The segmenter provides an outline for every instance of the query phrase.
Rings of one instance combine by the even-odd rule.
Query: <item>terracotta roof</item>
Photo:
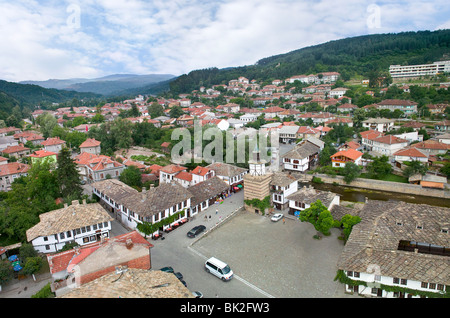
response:
[[[450,145],[448,144],[442,143],[436,140],[435,140],[430,139],[425,141],[413,144],[411,146],[415,148],[426,149],[445,150],[446,150],[450,149]]]
[[[399,156],[416,157],[422,157],[427,158],[428,156],[422,153],[422,152],[415,148],[411,147],[404,149],[402,149],[394,153],[393,156]]]
[[[191,173],[197,175],[204,176],[212,170],[206,167],[198,166],[193,170],[192,169]]]
[[[16,146],[11,146],[6,148],[1,152],[4,153],[10,154],[12,153],[16,153],[18,152],[30,150],[30,148],[25,147],[22,145],[18,145]]]
[[[373,141],[385,144],[394,144],[403,143],[407,143],[408,141],[404,139],[401,139],[393,135],[387,135],[385,136],[380,136],[376,138],[372,139]]]
[[[95,147],[100,146],[101,142],[96,140],[92,138],[88,138],[78,147],[80,148],[91,147]]]
[[[380,132],[376,130],[370,130],[366,131],[360,132],[360,134],[362,138],[372,140],[379,137],[379,136],[383,136],[383,133]]]
[[[17,162],[11,162],[13,163],[9,163],[2,165],[0,165],[0,175],[1,177],[20,173],[20,174],[25,173],[30,169],[29,165]]]
[[[404,106],[408,106],[417,105],[417,103],[409,100],[391,99],[386,99],[376,104],[381,105],[393,105]]]
[[[36,151],[28,157],[41,158],[49,156],[56,155],[58,154],[54,152],[53,152],[43,149],[42,150],[38,150]]]
[[[166,166],[165,166],[160,169],[160,172],[164,172],[169,174],[173,174],[184,170],[187,170],[187,168],[176,164],[171,164]]]
[[[354,161],[361,157],[363,154],[363,153],[352,148],[349,149],[340,151],[331,156],[331,158],[334,158],[342,156],[350,159]]]
[[[127,241],[136,244],[149,248],[154,247],[145,238],[136,231],[132,231],[127,233],[110,238],[108,238],[103,242],[95,242],[90,244],[84,245],[82,247],[46,256],[49,262],[50,270],[52,274],[67,270],[69,273],[73,268],[73,266],[80,263],[90,255],[102,247],[113,249],[108,245],[115,244],[125,245]]]
[[[180,172],[173,177],[175,178],[186,181],[191,182],[193,178],[191,173],[184,171],[182,171]]]
[[[67,143],[63,140],[62,141],[59,137],[55,137],[53,138],[49,138],[41,143],[42,145],[47,146],[63,144]]]

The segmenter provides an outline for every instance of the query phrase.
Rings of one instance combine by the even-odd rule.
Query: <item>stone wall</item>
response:
[[[345,183],[342,176],[338,176],[332,177],[325,174],[301,174],[299,177],[299,181],[307,182],[311,182],[312,178],[315,177],[320,178],[324,183],[331,184],[338,184],[343,186],[382,191],[406,194],[425,196],[443,198],[450,199],[450,192],[447,185],[446,185],[444,190],[439,189],[425,188],[419,185],[408,184],[404,183],[383,181],[370,179],[358,178],[353,181],[349,184]]]

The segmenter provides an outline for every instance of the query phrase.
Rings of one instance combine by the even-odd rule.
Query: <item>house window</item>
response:
[[[65,237],[64,233],[60,233],[60,239],[64,239]]]
[[[354,272],[354,277],[355,277],[359,278],[360,276],[360,272]]]
[[[428,288],[428,283],[426,282],[422,282],[421,284],[421,288]]]
[[[407,279],[401,279],[401,280],[400,284],[405,285],[407,285]]]
[[[393,283],[395,284],[399,284],[399,280],[400,282],[399,278],[394,277],[393,279]]]
[[[348,271],[347,274],[348,277],[353,277],[353,271]]]
[[[436,284],[434,283],[430,283],[429,285],[429,289],[434,289],[432,290],[436,289]]]
[[[104,227],[108,227],[108,222],[104,222],[103,225],[104,223]]]
[[[48,237],[44,237],[43,239],[44,241],[48,241]]]
[[[47,244],[45,247],[46,250],[49,250],[50,248],[49,244],[48,246]]]
[[[68,231],[67,230],[66,235],[68,238],[72,236],[72,235],[71,231]]]
[[[438,284],[437,287],[438,290],[443,291],[444,291],[444,285],[442,284]]]

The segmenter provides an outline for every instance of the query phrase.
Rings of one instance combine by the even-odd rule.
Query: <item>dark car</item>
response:
[[[193,238],[195,237],[206,229],[207,228],[203,225],[198,225],[191,229],[187,234],[187,236]]]
[[[174,273],[174,269],[172,267],[168,266],[169,267],[164,267],[160,269],[161,271],[169,273]]]
[[[174,275],[180,280],[184,279],[183,278],[183,275],[179,272],[175,272]]]

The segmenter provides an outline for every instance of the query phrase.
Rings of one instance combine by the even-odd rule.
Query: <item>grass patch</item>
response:
[[[390,174],[382,178],[371,178],[368,174],[364,173],[363,172],[360,176],[360,178],[371,179],[383,181],[394,182],[404,183],[408,183],[408,178],[406,178],[406,177],[393,174]]]

